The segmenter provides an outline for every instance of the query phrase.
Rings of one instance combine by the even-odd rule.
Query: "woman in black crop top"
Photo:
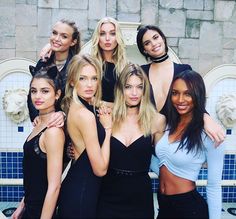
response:
[[[111,142],[111,153],[109,167],[107,174],[103,179],[98,206],[97,218],[154,218],[154,213],[151,180],[148,174],[152,150],[152,142],[157,140],[162,135],[165,125],[165,119],[161,114],[157,113],[150,101],[149,94],[149,83],[145,74],[139,66],[134,64],[129,64],[123,70],[118,79],[115,90],[115,100],[113,110],[113,124]]]
[[[168,53],[168,49],[166,37],[162,31],[156,26],[150,25],[142,26],[138,31],[136,41],[137,39],[137,45],[140,52],[150,63],[142,66],[149,79],[151,86],[151,98],[158,111],[166,116],[167,116],[166,100],[170,89],[170,86],[174,76],[185,70],[191,70],[191,66],[184,64],[179,64],[175,63],[169,58]],[[206,132],[209,136],[215,143],[219,145],[225,139],[225,134],[221,127],[206,113],[204,115],[204,127]]]
[[[20,218],[52,218],[59,193],[61,181],[62,167],[63,150],[65,138],[63,129],[54,127],[50,128],[47,128],[47,124],[51,116],[51,114],[55,112],[55,105],[57,104],[61,94],[60,86],[59,82],[56,78],[57,73],[57,69],[55,66],[51,68],[42,68],[38,71],[31,67],[31,71],[33,78],[30,84],[30,93],[33,105],[39,111],[39,120],[37,124],[33,129],[31,133],[24,143],[23,172],[24,180],[24,187],[25,195],[12,217],[15,219]]]

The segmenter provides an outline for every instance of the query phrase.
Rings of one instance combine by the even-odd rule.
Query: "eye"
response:
[[[98,79],[98,77],[96,76],[92,78],[93,81],[97,81]]]
[[[86,79],[83,77],[79,77],[79,81],[82,81]]]
[[[67,39],[69,37],[66,35],[62,35],[63,40],[64,39]]]
[[[171,94],[173,95],[171,96],[176,96],[177,94],[177,92],[173,90]]]
[[[36,92],[36,90],[31,89],[30,93],[31,91],[31,94],[35,94]]]
[[[105,34],[105,32],[100,32],[100,36],[104,36]]]
[[[111,32],[110,35],[115,36],[116,34],[115,30],[114,32]]]
[[[143,90],[143,85],[140,85],[139,84],[138,89]]]
[[[131,89],[131,85],[125,85],[125,89]]]
[[[159,35],[154,35],[153,38],[155,40],[159,38]]]
[[[53,35],[57,35],[57,31],[53,30],[52,33]]]
[[[187,92],[184,94],[188,97],[191,97],[191,94],[188,92]]]
[[[49,93],[49,90],[42,90],[42,93],[45,94]]]
[[[143,43],[143,46],[148,46],[150,43],[150,41],[147,41]]]

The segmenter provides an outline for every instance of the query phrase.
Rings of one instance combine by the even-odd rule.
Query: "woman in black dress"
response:
[[[58,218],[95,218],[96,214],[98,197],[101,183],[101,177],[105,175],[108,167],[110,152],[110,141],[112,121],[110,112],[104,107],[101,108],[99,112],[99,120],[96,114],[96,108],[100,102],[101,90],[101,77],[99,64],[95,59],[88,55],[75,55],[72,59],[68,69],[68,79],[67,79],[65,96],[62,102],[62,107],[67,115],[67,131],[74,146],[74,152],[75,160],[71,166],[62,184],[58,205]]]
[[[31,67],[31,72],[33,76],[30,86],[30,93],[33,105],[39,112],[39,118],[38,122],[25,142],[24,146],[23,169],[25,195],[11,218],[17,219],[20,218],[53,218],[55,208],[60,189],[61,182],[63,150],[65,138],[63,129],[54,127],[50,128],[47,128],[47,124],[51,116],[55,111],[55,106],[59,99],[61,94],[61,87],[59,82],[56,78],[57,73],[57,69],[55,66],[51,68],[43,68],[38,71]]]
[[[113,110],[113,124],[111,140],[111,153],[109,167],[107,174],[103,178],[98,207],[98,218],[154,218],[153,196],[151,180],[148,174],[152,150],[152,144],[158,140],[162,135],[165,125],[165,118],[161,114],[157,113],[150,100],[149,83],[145,74],[139,66],[134,64],[129,64],[123,70],[118,79],[115,90],[115,100]]]

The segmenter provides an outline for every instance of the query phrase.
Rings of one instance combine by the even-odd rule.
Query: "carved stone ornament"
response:
[[[3,98],[3,108],[7,116],[15,123],[20,123],[27,119],[29,116],[29,114],[27,104],[27,97],[28,93],[25,89],[19,88],[20,89],[5,90],[5,92]]]
[[[220,96],[216,104],[216,112],[219,119],[226,128],[231,128],[235,126],[236,124],[236,94],[225,94],[221,96]]]

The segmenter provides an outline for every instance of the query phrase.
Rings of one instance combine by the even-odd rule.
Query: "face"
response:
[[[57,22],[53,28],[50,38],[50,42],[52,50],[56,52],[64,52],[68,50],[69,50],[70,47],[75,45],[76,41],[77,40],[73,40],[72,35],[74,31],[72,27],[65,23],[59,22]]]
[[[76,85],[77,95],[79,96],[88,102],[90,102],[96,93],[96,92],[98,88],[98,76],[95,68],[91,65],[86,65],[82,67],[80,76],[77,84]]]
[[[48,79],[40,78],[36,78],[32,81],[30,90],[31,94],[31,97],[33,104],[37,110],[38,110],[42,113],[47,112],[49,112],[55,109],[55,101],[60,98],[60,93],[55,93],[53,86],[46,80]]]
[[[165,54],[165,44],[163,39],[159,33],[157,31],[153,30],[147,30],[145,34],[144,33],[142,41],[143,43],[144,49],[150,56],[155,57],[159,57]]]
[[[140,78],[135,75],[133,75],[129,77],[125,85],[124,90],[125,101],[127,106],[137,106],[141,101],[143,94],[143,83]]]
[[[180,79],[178,79],[174,82],[171,97],[172,103],[175,108],[180,115],[192,115],[192,111],[194,107],[193,100],[188,89],[187,85],[184,80]]]
[[[116,48],[117,44],[116,36],[116,32],[114,24],[110,23],[105,23],[101,25],[99,39],[99,45],[101,49],[105,52],[108,51],[112,51]]]

